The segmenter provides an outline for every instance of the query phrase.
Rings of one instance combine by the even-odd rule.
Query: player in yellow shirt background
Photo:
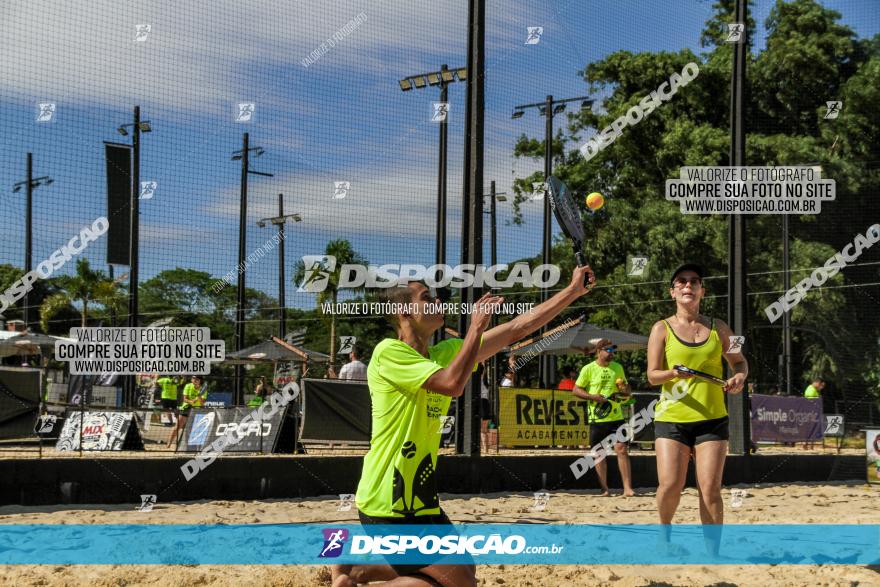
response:
[[[595,351],[596,359],[582,368],[571,393],[578,397],[590,400],[589,409],[589,423],[590,447],[594,447],[609,437],[614,438],[619,428],[625,424],[626,420],[623,413],[622,405],[632,394],[622,365],[613,360],[617,347],[608,339],[601,339],[595,343]],[[628,452],[628,443],[615,442],[614,447],[623,485],[623,496],[630,497],[635,495],[631,485],[631,465]],[[607,480],[607,461],[603,458],[596,461],[595,466],[602,490],[602,496],[610,496]]]

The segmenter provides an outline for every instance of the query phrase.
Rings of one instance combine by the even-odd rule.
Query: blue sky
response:
[[[228,158],[240,145],[243,131],[267,151],[251,167],[276,174],[274,178],[250,177],[247,250],[254,251],[274,234],[255,225],[259,218],[275,215],[278,192],[285,194],[286,212],[300,212],[305,220],[289,228],[286,248],[289,270],[301,255],[320,253],[330,238],[347,238],[371,263],[433,263],[437,160],[437,124],[430,122],[431,102],[439,99],[437,88],[401,93],[396,80],[411,74],[465,65],[467,2],[346,1],[252,2],[93,1],[70,12],[47,0],[4,4],[0,20],[6,55],[0,66],[0,213],[6,224],[0,244],[0,261],[22,265],[24,198],[8,189],[24,177],[25,152],[34,152],[36,175],[52,175],[55,184],[35,191],[35,265],[106,210],[103,140],[126,142],[114,129],[130,120],[132,106],[138,103],[155,131],[144,136],[140,179],[159,182],[155,198],[141,202],[141,279],[180,265],[222,276],[236,265],[240,166]],[[544,120],[534,110],[517,120],[509,119],[513,105],[588,93],[576,71],[614,51],[699,50],[699,35],[711,12],[711,2],[684,0],[577,0],[556,2],[488,0],[485,181],[497,180],[498,190],[510,192],[512,179],[542,168],[541,161],[518,161],[510,155],[519,133],[542,136]],[[465,84],[450,87],[448,259],[458,259]],[[502,263],[537,253],[540,245],[540,202],[525,203],[525,226],[502,227],[498,254]],[[824,4],[843,13],[843,21],[864,37],[880,31],[880,18],[873,0],[828,1]],[[274,250],[248,270],[247,284],[276,294],[277,263]],[[307,69],[300,61],[361,12],[367,19]],[[37,102],[57,103],[55,122],[35,123]],[[254,121],[244,124],[233,120],[237,102],[255,102]],[[105,267],[105,242],[99,241],[84,252],[95,265]],[[314,298],[288,287],[288,305],[311,308]],[[529,26],[545,28],[539,44],[525,45]],[[347,198],[333,199],[334,181],[351,182]],[[146,42],[134,42],[136,24],[153,25]],[[762,24],[773,3],[760,0],[753,15]],[[508,203],[499,205],[500,226],[511,217]]]

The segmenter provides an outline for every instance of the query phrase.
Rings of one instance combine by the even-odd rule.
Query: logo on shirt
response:
[[[405,458],[409,459],[413,457],[416,453],[417,447],[413,441],[406,441],[402,447],[401,453]]]
[[[350,535],[348,529],[321,529],[325,540],[319,558],[335,558],[342,554],[344,545]]]

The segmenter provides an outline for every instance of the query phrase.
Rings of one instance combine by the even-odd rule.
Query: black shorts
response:
[[[179,414],[183,416],[188,416],[190,411],[191,410],[193,406],[189,404],[184,404],[180,407]]]
[[[655,439],[666,438],[682,443],[690,447],[709,441],[729,440],[729,418],[726,416],[721,418],[696,422],[684,423],[677,423],[654,421]]]
[[[492,409],[491,402],[485,398],[481,398],[480,403],[480,411],[482,420],[489,420],[493,419]]]
[[[172,410],[177,408],[177,400],[173,399],[161,398],[161,404],[163,409]]]
[[[417,524],[426,525],[449,526],[449,528],[443,530],[444,533],[449,534],[455,533],[452,527],[452,523],[444,511],[441,509],[439,514],[434,515],[403,517],[375,517],[366,515],[362,512],[358,511],[358,515],[362,526],[375,525],[410,525]],[[439,555],[436,561],[417,564],[405,565],[388,563],[400,577],[401,576],[416,574],[423,568],[436,564],[442,564],[443,555]]]
[[[609,436],[614,438],[619,428],[625,424],[626,420],[622,419],[621,420],[596,423],[592,423],[589,425],[590,447],[596,446]]]

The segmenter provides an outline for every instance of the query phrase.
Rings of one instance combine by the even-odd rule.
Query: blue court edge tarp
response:
[[[737,525],[711,526],[512,524],[475,524],[444,526],[285,524],[246,525],[135,525],[0,524],[0,564],[243,564],[412,563],[546,564],[880,564],[880,525]]]

